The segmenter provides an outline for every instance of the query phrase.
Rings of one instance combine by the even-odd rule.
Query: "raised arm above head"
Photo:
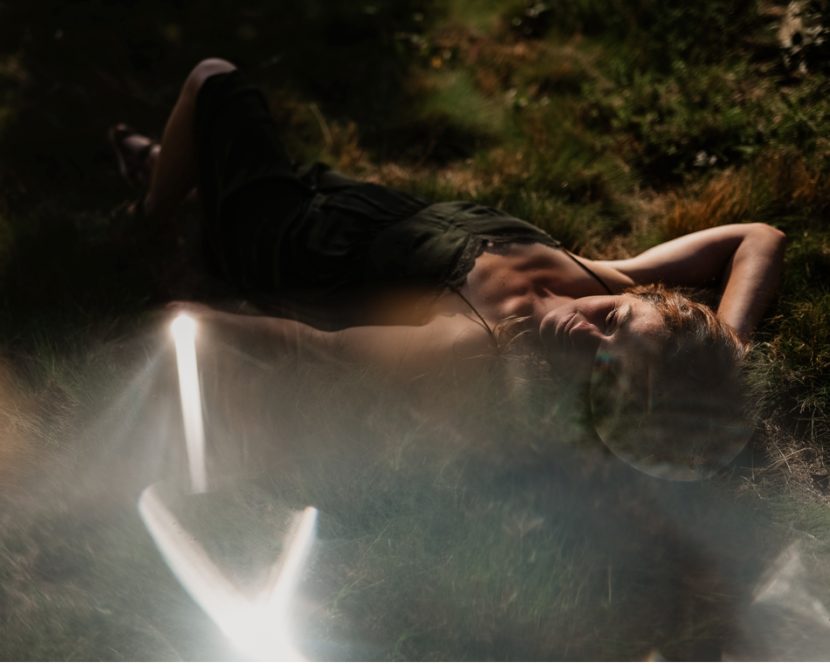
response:
[[[680,287],[720,287],[722,295],[717,310],[718,318],[733,327],[742,340],[747,341],[775,294],[779,284],[785,244],[785,234],[765,223],[743,223],[716,227],[692,233],[656,246],[632,258],[599,262],[623,273],[638,284],[659,283]]]

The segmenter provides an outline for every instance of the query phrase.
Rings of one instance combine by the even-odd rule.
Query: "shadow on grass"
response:
[[[130,238],[129,223],[118,208],[137,195],[121,184],[106,139],[106,127],[121,119],[157,135],[187,73],[202,58],[220,55],[237,63],[269,91],[277,90],[295,98],[316,100],[325,116],[352,121],[360,128],[362,144],[378,154],[399,149],[410,137],[391,137],[389,118],[401,118],[412,104],[406,82],[414,52],[400,36],[424,29],[435,13],[421,0],[354,4],[343,0],[308,2],[220,1],[208,6],[185,2],[84,2],[69,4],[55,0],[42,3],[16,3],[3,6],[0,32],[0,155],[0,254],[6,261],[0,279],[9,338],[19,337],[29,324],[37,329],[50,311],[58,314],[50,328],[77,313],[124,313],[170,292],[152,285],[161,263],[168,262],[152,244],[138,244]]]

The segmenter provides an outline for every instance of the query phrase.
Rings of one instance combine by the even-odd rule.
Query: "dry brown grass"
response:
[[[338,156],[336,163],[342,170],[349,170],[363,179],[403,190],[413,190],[419,184],[434,184],[434,188],[441,194],[464,199],[475,199],[487,192],[502,187],[505,183],[519,182],[531,175],[525,156],[519,151],[499,147],[489,150],[482,161],[467,159],[450,162],[440,168],[430,165],[415,165],[391,161],[375,165],[362,154],[360,160],[350,163],[347,156]],[[352,155],[357,155],[358,151],[354,150]]]
[[[699,230],[741,220],[746,217],[751,201],[751,181],[748,174],[729,169],[712,179],[696,192],[679,194],[673,193],[666,197],[666,210],[659,227],[666,237],[671,238]]]
[[[523,89],[523,93],[532,98],[551,92],[562,91],[577,92],[580,83],[588,79],[607,81],[595,61],[601,56],[599,51],[586,46],[579,34],[565,42],[538,40],[516,41],[514,34],[505,27],[486,35],[460,24],[450,24],[438,31],[433,38],[431,67],[455,60],[472,70],[477,88],[487,97],[494,98],[516,92],[517,87]]]
[[[774,209],[783,210],[795,207],[819,210],[830,208],[830,174],[821,166],[830,152],[830,147],[825,147],[812,162],[791,151],[772,150],[765,153],[749,166],[737,169],[727,169],[704,183],[661,196],[661,203],[655,210],[660,218],[658,227],[663,237],[670,238],[709,227],[764,217],[766,213]]]
[[[754,485],[756,494],[770,493],[783,488],[793,490],[809,498],[826,501],[828,472],[822,445],[812,440],[796,438],[774,421],[762,420],[755,438],[758,442],[754,452],[765,454],[763,460],[755,461],[747,473],[750,484]]]
[[[340,169],[347,173],[357,173],[366,169],[368,162],[366,150],[361,145],[359,139],[359,132],[356,124],[352,121],[341,123],[335,122],[327,123],[315,108],[316,116],[319,120],[325,143],[324,149],[326,153]]]

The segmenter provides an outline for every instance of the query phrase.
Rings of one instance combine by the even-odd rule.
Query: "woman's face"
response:
[[[540,322],[539,335],[544,353],[559,369],[564,366],[572,368],[574,372],[588,374],[597,352],[601,345],[604,350],[618,359],[647,358],[658,353],[665,334],[665,326],[662,316],[653,304],[632,295],[617,295],[584,297],[567,302],[546,313]]]

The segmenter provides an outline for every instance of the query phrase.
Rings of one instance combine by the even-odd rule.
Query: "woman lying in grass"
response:
[[[657,246],[631,259],[593,260],[571,254],[540,229],[495,209],[466,202],[432,203],[379,185],[351,180],[318,164],[300,173],[286,155],[261,93],[247,85],[231,63],[213,58],[202,62],[188,75],[159,145],[121,125],[111,131],[124,175],[149,187],[136,212],[151,220],[164,220],[191,189],[197,186],[205,213],[204,230],[209,256],[227,281],[249,294],[274,297],[283,317],[237,315],[200,308],[202,317],[238,329],[258,341],[330,360],[364,362],[413,378],[435,368],[474,368],[481,356],[520,345],[542,357],[556,373],[584,379],[594,376],[593,402],[601,434],[635,422],[642,435],[650,421],[622,421],[620,416],[663,415],[656,440],[692,400],[734,397],[737,362],[778,286],[784,246],[784,234],[762,223],[728,225],[697,232]],[[721,294],[716,312],[662,286],[719,289]]]

